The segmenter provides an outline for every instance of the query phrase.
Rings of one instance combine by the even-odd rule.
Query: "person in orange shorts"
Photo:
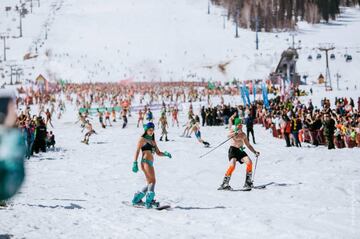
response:
[[[239,118],[234,119],[235,115],[230,118],[230,126],[229,124],[230,132],[228,137],[232,138],[230,147],[228,153],[229,162],[229,166],[226,172],[222,183],[218,190],[233,190],[229,184],[231,176],[234,171],[236,166],[236,162],[239,162],[241,164],[246,163],[246,177],[244,187],[247,190],[251,190],[253,185],[252,178],[252,161],[244,150],[245,149],[244,145],[257,156],[261,154],[255,150],[249,142],[246,135],[242,130],[242,120]],[[234,128],[232,124],[233,119],[234,121]]]

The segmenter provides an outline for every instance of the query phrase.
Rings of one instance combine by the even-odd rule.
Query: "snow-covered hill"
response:
[[[189,1],[185,0],[157,1],[136,0],[122,1],[74,0],[42,1],[43,6],[24,19],[24,39],[11,40],[12,49],[8,52],[10,59],[19,60],[30,50],[35,54],[35,47],[32,41],[39,40],[40,45],[44,42],[42,47],[38,46],[39,58],[22,63],[31,66],[36,66],[36,72],[50,71],[56,73],[57,78],[78,82],[89,81],[115,81],[132,78],[139,81],[202,80],[230,81],[234,79],[263,79],[275,68],[283,50],[290,46],[292,40],[289,33],[260,33],[260,51],[255,51],[255,33],[248,30],[239,29],[239,38],[235,38],[235,26],[231,21],[227,21],[223,30],[223,9],[212,6],[210,15],[207,14],[207,1],[203,0]],[[348,85],[352,90],[357,82],[357,78],[360,55],[360,34],[356,33],[360,26],[360,9],[345,9],[338,20],[327,25],[319,25],[311,26],[301,22],[295,39],[297,47],[299,39],[301,49],[298,70],[302,75],[309,75],[308,82],[315,81],[319,74],[325,72],[325,56],[320,60],[315,60],[319,43],[334,43],[336,59],[330,63],[332,76],[339,72],[342,76],[343,89]],[[354,57],[352,63],[346,63],[343,56],[346,52]],[[48,40],[45,40],[45,31],[43,26],[44,22],[49,22]],[[224,73],[218,68],[219,64],[226,64]],[[314,59],[310,63],[306,58],[311,54]],[[50,53],[50,57],[45,57],[45,52]],[[337,86],[334,77],[333,85]],[[27,75],[29,79],[35,77]]]

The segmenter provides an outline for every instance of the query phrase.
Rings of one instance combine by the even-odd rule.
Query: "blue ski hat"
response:
[[[154,129],[155,129],[155,127],[154,123],[150,122],[148,122],[148,123],[143,125],[144,131],[146,131],[151,128]]]

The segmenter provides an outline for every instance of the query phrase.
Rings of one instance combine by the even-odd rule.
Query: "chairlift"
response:
[[[346,60],[346,62],[348,62],[352,61],[352,56],[351,55],[347,55]]]

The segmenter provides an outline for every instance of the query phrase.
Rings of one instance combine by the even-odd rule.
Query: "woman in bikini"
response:
[[[165,151],[163,152],[160,151],[155,141],[154,130],[155,126],[151,121],[144,126],[144,133],[140,139],[139,139],[136,151],[132,169],[134,173],[138,172],[138,156],[142,150],[141,168],[145,175],[147,184],[143,189],[135,194],[132,203],[134,205],[143,204],[142,200],[146,195],[145,204],[146,208],[152,208],[156,203],[154,199],[155,195],[155,184],[156,182],[154,166],[153,167],[154,159],[153,154],[155,153],[159,156],[164,156],[170,158],[172,157],[171,154]]]

